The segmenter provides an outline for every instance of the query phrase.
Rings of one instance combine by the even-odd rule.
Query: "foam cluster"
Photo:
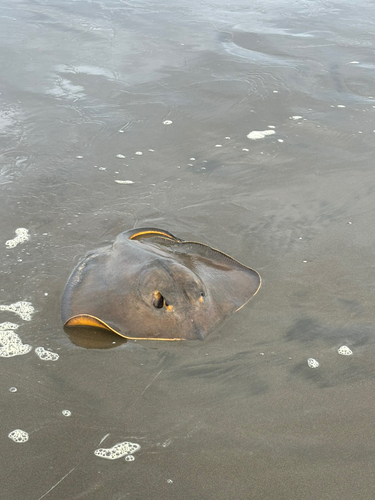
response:
[[[139,444],[125,441],[125,442],[118,443],[111,448],[101,448],[94,451],[94,454],[99,457],[111,460],[119,459],[125,456],[125,460],[130,461],[134,460],[134,457],[130,459],[130,456],[141,448]]]
[[[27,442],[29,438],[29,434],[27,432],[20,429],[16,429],[14,430],[8,434],[8,437],[17,443],[22,443]]]
[[[59,359],[59,355],[50,351],[48,351],[43,347],[37,347],[36,349],[35,347],[35,352],[41,360],[48,361],[56,361]]]
[[[319,367],[319,363],[316,359],[312,358],[308,358],[307,363],[310,368],[317,368]]]
[[[19,228],[15,231],[17,236],[15,238],[8,240],[5,244],[8,249],[13,248],[17,246],[17,245],[26,241],[30,238],[30,236],[27,229],[23,228]]]
[[[30,321],[35,310],[33,306],[32,306],[30,302],[21,301],[8,305],[0,305],[0,311],[9,311],[14,313],[18,315],[22,319],[26,321]]]
[[[62,414],[67,417],[71,416],[71,411],[69,410],[62,410]]]
[[[248,138],[253,140],[262,139],[269,135],[271,135],[275,134],[275,130],[265,130],[263,131],[254,131],[250,132],[247,136]]]
[[[347,346],[344,345],[340,347],[337,352],[342,355],[352,355],[353,353],[351,349]]]
[[[0,324],[0,357],[11,357],[19,355],[24,355],[31,351],[32,348],[33,347],[27,344],[23,344],[21,339],[14,330],[18,328],[18,325],[9,322],[5,322]]]

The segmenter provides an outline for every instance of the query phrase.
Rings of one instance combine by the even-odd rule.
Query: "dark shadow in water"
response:
[[[366,324],[353,324],[336,328],[332,328],[319,322],[313,318],[300,318],[285,334],[286,341],[297,341],[306,344],[322,341],[326,342],[328,345],[340,347],[342,345],[347,343],[353,346],[362,346],[369,343],[374,337],[374,329]]]
[[[374,381],[374,374],[373,369],[365,366],[362,361],[355,358],[346,359],[343,355],[336,362],[332,359],[325,359],[321,360],[321,364],[317,369],[313,369],[308,366],[306,362],[302,362],[297,364],[290,370],[290,374],[306,381],[320,388],[327,388],[334,387],[367,381]]]
[[[296,321],[294,325],[285,335],[287,342],[294,341],[304,344],[308,352],[317,357],[320,366],[316,369],[311,368],[307,365],[307,360],[294,365],[290,371],[291,375],[307,381],[321,388],[335,387],[340,385],[358,383],[365,380],[374,381],[374,372],[372,366],[364,362],[368,351],[373,349],[374,343],[374,331],[372,327],[365,324],[354,324],[333,328],[323,324],[312,318],[304,318]],[[343,345],[348,345],[354,352],[355,356],[342,356],[337,353],[337,349]]]
[[[214,359],[201,360],[178,365],[178,376],[191,380],[197,380],[212,384],[216,387],[224,388],[230,386],[232,387],[231,393],[241,393],[254,396],[266,394],[270,389],[269,383],[259,374],[257,365],[254,361],[254,352],[249,350],[232,354],[228,352],[225,356]],[[229,395],[227,392],[226,396],[228,399]]]
[[[303,379],[315,384],[322,388],[324,387],[328,387],[335,384],[328,383],[330,382],[327,379],[327,373],[320,368],[314,369],[309,368],[306,362],[302,362],[295,365],[290,371],[291,375],[297,376]]]

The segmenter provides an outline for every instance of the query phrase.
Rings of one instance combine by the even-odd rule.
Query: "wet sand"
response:
[[[371,2],[330,4],[275,2],[196,3],[124,2],[115,0],[106,2],[13,2],[0,6],[0,185],[2,205],[0,255],[0,306],[29,301],[35,309],[29,321],[9,310],[0,310],[0,323],[11,322],[22,343],[33,348],[22,356],[0,357],[1,425],[1,498],[16,500],[161,498],[174,499],[368,499],[373,497],[375,441],[373,435],[375,374],[374,283],[374,188],[375,100],[372,34],[375,10]],[[63,330],[60,319],[60,299],[71,270],[88,251],[110,243],[122,230],[139,227],[161,227],[180,237],[207,243],[260,272],[264,285],[254,299],[202,342],[128,342],[83,331],[81,338]],[[93,452],[124,442],[139,444],[132,461],[104,459]],[[18,228],[27,228],[30,238],[8,248]],[[27,442],[15,442],[7,436],[17,428],[28,433]],[[34,350],[40,346],[58,355],[58,359],[42,360]],[[339,355],[340,346],[349,346],[352,355]],[[309,357],[320,363],[315,369],[308,366]]]

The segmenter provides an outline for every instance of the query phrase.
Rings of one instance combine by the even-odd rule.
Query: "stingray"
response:
[[[261,283],[260,275],[254,270],[245,266],[222,252],[201,243],[183,240],[164,230],[152,228],[142,228],[125,231],[118,235],[113,244],[88,253],[73,271],[65,287],[62,302],[62,320],[65,327],[76,326],[90,326],[103,328],[129,339],[175,340],[204,339],[209,332],[229,316],[243,307],[259,290]]]

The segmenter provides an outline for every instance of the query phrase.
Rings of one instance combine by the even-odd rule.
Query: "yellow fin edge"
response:
[[[177,239],[173,237],[169,234],[162,231],[153,230],[151,231],[141,231],[132,235],[129,239],[132,240],[144,235],[153,235],[153,234],[157,235],[161,235],[170,239],[174,240]]]
[[[64,327],[76,327],[83,326],[96,327],[104,329],[111,331],[124,338],[132,340],[151,340],[174,341],[180,341],[184,339],[178,338],[165,338],[143,337],[133,337],[121,334],[116,330],[111,327],[106,323],[98,318],[87,314],[83,314],[81,315],[77,315],[70,318],[64,323]]]

